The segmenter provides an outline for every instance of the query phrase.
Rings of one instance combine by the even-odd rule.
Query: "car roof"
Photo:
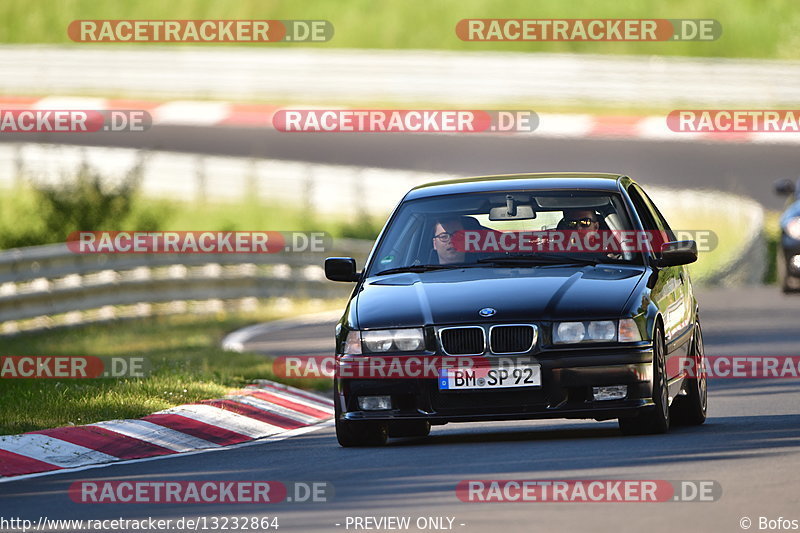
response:
[[[464,193],[521,190],[582,190],[618,192],[620,188],[620,180],[625,180],[624,186],[633,181],[626,176],[620,174],[600,173],[531,173],[523,174],[496,175],[465,178],[433,182],[414,187],[403,200],[407,200],[446,195]]]

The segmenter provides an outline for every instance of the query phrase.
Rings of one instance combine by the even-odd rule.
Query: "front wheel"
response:
[[[619,427],[623,434],[628,435],[659,434],[668,432],[670,425],[670,419],[669,396],[666,369],[666,354],[664,338],[659,327],[654,331],[653,348],[653,380],[652,397],[654,406],[632,417],[618,418]]]
[[[696,325],[692,356],[695,376],[686,378],[684,388],[686,394],[675,399],[671,408],[671,415],[674,423],[684,425],[699,425],[705,422],[707,414],[707,378],[706,374],[702,333],[699,322]]]

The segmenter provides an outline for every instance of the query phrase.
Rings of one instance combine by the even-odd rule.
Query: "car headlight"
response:
[[[419,351],[424,349],[424,336],[422,328],[405,328],[403,329],[371,330],[361,332],[361,338],[365,347],[371,352],[375,352],[379,353],[393,351]]]
[[[602,341],[612,341],[615,339],[617,331],[617,327],[614,321],[604,320],[606,321],[594,321],[589,323],[587,329],[587,337],[589,340]]]
[[[586,333],[586,328],[582,322],[563,322],[558,324],[554,330],[554,343],[576,343],[581,342],[585,339]]]
[[[603,320],[599,321],[573,322],[565,322],[557,323],[553,329],[553,343],[558,344],[590,342],[609,342],[617,340],[617,322],[610,320]]]
[[[786,234],[792,238],[800,241],[800,217],[793,217],[788,220],[785,227]]]

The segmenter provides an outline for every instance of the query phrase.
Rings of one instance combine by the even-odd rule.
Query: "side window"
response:
[[[675,236],[674,233],[664,217],[649,197],[643,190],[639,189],[639,190],[644,201],[648,206],[655,217],[655,220],[657,224],[662,230],[666,232],[670,240],[675,240]]]
[[[654,231],[660,230],[654,219],[650,210],[639,191],[635,186],[631,185],[628,189],[628,193],[643,225],[645,230]]]

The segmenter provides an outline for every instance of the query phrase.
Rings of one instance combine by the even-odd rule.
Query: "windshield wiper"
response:
[[[429,265],[411,265],[392,268],[378,272],[374,275],[378,276],[399,273],[405,273],[409,272],[414,273],[418,273],[436,270],[455,269],[463,268],[470,265],[454,264],[443,264],[445,265],[437,264],[431,264]]]
[[[500,265],[537,264],[557,265],[560,264],[583,264],[596,265],[602,262],[598,259],[594,259],[578,257],[569,257],[561,255],[535,254],[537,255],[507,256],[499,256],[479,259],[477,263],[487,263]]]

